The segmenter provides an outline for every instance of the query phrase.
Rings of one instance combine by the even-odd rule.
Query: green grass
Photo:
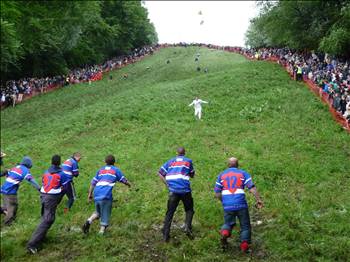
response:
[[[37,180],[48,166],[52,155],[58,153],[64,158],[79,150],[83,155],[80,165],[82,174],[75,181],[78,197],[69,216],[63,215],[63,201],[58,209],[56,222],[50,230],[43,248],[37,255],[31,257],[25,253],[25,245],[40,220],[39,195],[24,181],[19,191],[19,206],[17,222],[10,228],[1,227],[1,261],[220,261],[245,260],[288,261],[347,261],[350,248],[350,136],[332,118],[326,106],[301,83],[294,82],[279,65],[261,61],[253,62],[235,54],[201,48],[200,65],[209,69],[209,73],[197,72],[194,60],[198,48],[167,48],[144,60],[114,72],[112,82],[105,79],[90,85],[82,84],[64,88],[32,99],[12,108],[1,111],[1,149],[7,153],[4,166],[9,167],[19,161],[23,155],[30,155],[34,162],[32,172]],[[231,239],[229,252],[221,253],[218,231],[223,221],[222,206],[213,198],[213,185],[218,174],[225,169],[226,158],[232,155],[238,157],[242,167],[251,173],[266,205],[261,212],[253,208],[254,198],[247,194],[252,222],[263,221],[261,225],[253,227],[253,252],[250,257],[238,253],[238,233]],[[162,243],[160,230],[166,209],[167,192],[156,174],[160,166],[173,155],[178,145],[186,146],[188,157],[193,159],[197,175],[192,181],[193,195],[195,203],[194,231],[196,238],[191,242],[176,226],[172,231],[172,241],[168,244]],[[115,200],[109,231],[104,237],[97,236],[98,223],[92,226],[90,235],[84,236],[78,229],[95,208],[86,203],[88,184],[98,168],[102,166],[105,155],[112,153],[117,156],[118,164],[134,187],[130,190],[119,183],[114,191]],[[196,95],[210,103],[203,108],[203,121],[195,121],[192,108],[187,106]],[[181,225],[184,215],[183,209],[180,205],[173,222],[175,226]],[[127,80],[120,79],[123,73],[130,74]]]

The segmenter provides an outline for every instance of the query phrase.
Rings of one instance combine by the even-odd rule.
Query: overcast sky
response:
[[[244,46],[244,34],[248,27],[250,19],[254,17],[257,13],[256,2],[252,1],[145,1],[145,6],[148,10],[149,14],[149,19],[154,23],[159,39],[159,43],[198,42],[222,45],[239,46]]]

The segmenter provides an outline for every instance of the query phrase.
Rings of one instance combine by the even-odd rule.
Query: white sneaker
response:
[[[99,234],[103,235],[105,232],[105,228],[107,227],[101,226],[99,232]]]
[[[37,248],[31,247],[27,247],[27,251],[31,254],[36,254],[38,252]]]

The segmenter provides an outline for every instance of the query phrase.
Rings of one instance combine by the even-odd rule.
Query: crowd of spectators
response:
[[[102,78],[102,73],[118,68],[137,61],[147,54],[153,54],[154,50],[159,47],[158,46],[148,46],[140,48],[137,48],[128,54],[116,57],[106,61],[100,65],[88,65],[82,68],[75,69],[71,70],[68,74],[51,77],[40,78],[32,77],[23,78],[18,80],[10,80],[6,82],[4,86],[1,86],[0,95],[1,93],[1,108],[8,106],[14,106],[18,103],[22,102],[23,99],[38,94],[46,92],[54,88],[62,86],[66,86],[83,82],[89,82],[99,80]]]
[[[301,52],[285,48],[263,48],[259,49],[239,48],[234,48],[226,47],[226,49],[240,53],[249,58],[260,60],[274,60],[284,66],[295,80],[310,82],[318,87],[320,96],[325,96],[329,103],[339,115],[346,119],[349,127],[350,119],[350,61],[345,59],[339,59],[323,53],[309,52]]]
[[[286,48],[263,48],[259,49],[238,47],[222,46],[200,43],[187,43],[181,42],[176,44],[163,44],[162,47],[175,46],[187,47],[190,46],[197,46],[206,47],[212,49],[224,50],[242,54],[250,59],[263,60],[272,60],[277,62],[284,66],[293,78],[298,81],[305,81],[310,83],[314,86],[318,86],[319,95],[327,100],[328,104],[332,106],[339,116],[346,120],[347,128],[350,129],[350,61],[345,59],[340,59],[323,53],[311,52],[302,52]]]
[[[328,104],[332,106],[337,113],[339,115],[347,121],[347,128],[350,128],[350,61],[345,59],[340,59],[323,53],[311,52],[302,52],[286,48],[260,48],[260,49],[236,47],[212,45],[213,44],[193,43],[185,43],[181,42],[173,45],[164,45],[167,46],[180,46],[184,47],[191,46],[200,46],[215,49],[239,53],[251,59],[262,60],[272,60],[277,62],[284,66],[293,78],[298,81],[305,81],[310,83],[318,88],[319,95],[327,100]]]
[[[312,52],[303,52],[297,51],[287,48],[263,48],[259,49],[211,45],[212,44],[190,43],[181,42],[177,44],[167,44],[145,47],[136,49],[126,55],[119,56],[111,59],[100,65],[87,66],[83,68],[71,70],[68,74],[59,76],[42,78],[24,78],[16,81],[14,80],[7,81],[5,86],[1,88],[1,106],[13,105],[22,101],[23,97],[45,92],[54,87],[70,85],[82,82],[98,80],[102,78],[102,73],[112,70],[137,61],[147,54],[153,54],[154,50],[160,47],[175,46],[204,46],[210,48],[224,50],[239,53],[251,59],[264,60],[272,60],[276,61],[285,67],[296,81],[308,81],[318,86],[320,96],[325,96],[331,106],[343,117],[350,123],[350,61],[345,59],[338,59],[327,54]]]

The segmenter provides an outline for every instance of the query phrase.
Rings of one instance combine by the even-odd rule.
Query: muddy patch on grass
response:
[[[139,256],[135,258],[138,261],[168,261],[168,259],[164,251],[160,248],[163,243],[162,235],[161,231],[162,227],[161,225],[153,224],[149,230],[144,232],[143,234],[143,238],[140,244],[139,245],[139,249],[137,253]]]

